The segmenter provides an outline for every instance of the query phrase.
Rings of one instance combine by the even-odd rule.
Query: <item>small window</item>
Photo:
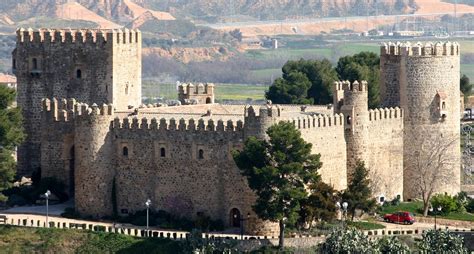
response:
[[[445,110],[446,108],[446,104],[444,100],[442,103],[442,110]]]
[[[81,69],[77,69],[76,72],[76,77],[77,79],[81,79],[82,77],[82,73]]]
[[[128,150],[128,146],[127,148],[126,146],[122,148],[122,155],[124,156],[128,156],[129,151]]]
[[[32,61],[32,68],[33,70],[37,70],[38,68],[38,62],[36,58],[33,58]]]
[[[161,158],[162,157],[166,157],[166,152],[165,148],[161,148],[160,151]]]
[[[199,149],[198,154],[198,158],[200,159],[204,159],[204,151],[201,149]]]
[[[380,202],[382,203],[386,200],[385,199],[382,195],[380,198]]]
[[[125,94],[128,95],[129,91],[129,87],[128,82],[125,87]]]

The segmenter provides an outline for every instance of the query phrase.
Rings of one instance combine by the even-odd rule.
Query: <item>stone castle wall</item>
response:
[[[403,110],[399,108],[385,108],[379,109],[369,110],[368,139],[367,145],[368,155],[366,165],[369,170],[369,176],[372,182],[372,187],[373,195],[377,197],[384,197],[387,201],[396,198],[398,194],[403,200]]]
[[[337,190],[344,190],[347,186],[346,143],[344,139],[344,116],[337,114],[335,115],[323,115],[303,117],[292,119],[288,119],[288,121],[293,123],[301,133],[305,141],[312,143],[312,154],[321,154],[320,161],[322,162],[322,166],[319,172],[323,181],[332,186]]]

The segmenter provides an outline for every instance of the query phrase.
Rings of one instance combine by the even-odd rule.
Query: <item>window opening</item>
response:
[[[128,152],[128,147],[124,146],[126,147],[123,147],[122,152],[123,156],[128,156],[129,150]]]

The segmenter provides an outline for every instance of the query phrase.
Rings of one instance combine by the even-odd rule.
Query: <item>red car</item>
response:
[[[383,215],[384,221],[389,222],[407,224],[413,224],[415,221],[414,215],[409,212],[395,212],[397,213]]]

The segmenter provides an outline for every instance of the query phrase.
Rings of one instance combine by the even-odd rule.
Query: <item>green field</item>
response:
[[[166,239],[149,238],[145,239],[122,235],[109,233],[102,233],[86,231],[61,229],[31,228],[26,228],[7,226],[0,226],[0,253],[99,253],[184,253],[183,246],[178,242]]]
[[[216,100],[245,100],[249,99],[254,100],[260,100],[264,99],[264,95],[268,87],[263,85],[230,84],[215,84],[215,88]],[[176,99],[179,97],[177,95],[176,84],[152,82],[147,81],[143,83],[142,94],[143,97],[152,98],[161,97],[167,99]]]

